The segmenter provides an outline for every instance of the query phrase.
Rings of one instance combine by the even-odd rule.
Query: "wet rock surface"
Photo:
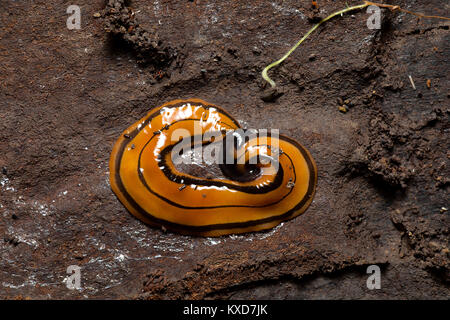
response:
[[[314,17],[322,17],[345,7],[345,1],[318,1],[319,8],[312,8],[310,2],[286,1],[113,1],[79,1],[82,19],[80,31],[67,29],[67,5],[39,1],[27,2],[3,1],[0,13],[0,225],[0,298],[152,298],[262,298],[269,299],[352,298],[448,298],[449,294],[449,112],[449,23],[438,20],[420,20],[416,17],[384,10],[381,30],[371,30],[366,27],[367,13],[361,11],[330,21],[297,49],[285,63],[269,72],[283,94],[269,104],[261,99],[267,89],[259,73],[265,66],[282,56],[312,25]],[[122,131],[152,108],[172,99],[198,97],[221,106],[249,128],[275,128],[301,142],[311,151],[320,172],[315,200],[306,213],[267,232],[215,238],[187,237],[150,228],[130,215],[109,189],[108,162],[112,146]],[[446,16],[445,1],[423,2],[402,0],[395,3],[409,10]],[[68,265],[81,266],[81,290],[68,290],[64,283]],[[368,291],[366,268],[375,263],[382,269],[382,289]]]

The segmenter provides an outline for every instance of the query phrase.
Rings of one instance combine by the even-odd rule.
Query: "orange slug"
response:
[[[269,229],[304,212],[312,202],[317,181],[317,169],[314,161],[307,149],[292,139],[281,135],[258,131],[256,135],[248,134],[251,130],[243,130],[235,119],[219,107],[198,99],[172,101],[152,110],[144,117],[124,131],[113,147],[109,163],[111,188],[126,208],[135,216],[148,224],[184,234],[204,236],[216,236]],[[222,177],[212,176],[203,177],[184,172],[177,167],[179,160],[186,150],[209,151],[218,162]]]

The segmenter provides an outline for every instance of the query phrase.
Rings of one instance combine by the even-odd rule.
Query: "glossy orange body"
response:
[[[282,136],[276,137],[266,137],[265,142],[268,146],[275,145],[283,151],[279,156],[279,169],[270,171],[270,165],[263,168],[264,172],[250,181],[239,181],[225,178],[209,179],[190,175],[177,170],[168,151],[178,141],[178,133],[183,132],[185,136],[215,132],[228,132],[239,129],[239,123],[218,107],[198,99],[172,101],[152,110],[143,118],[124,131],[114,146],[110,160],[110,180],[112,189],[120,200],[131,213],[148,224],[165,228],[179,233],[206,236],[218,236],[226,234],[256,231],[272,228],[281,222],[292,218],[305,211],[312,201],[317,180],[317,171],[314,161],[308,151],[292,139]],[[258,140],[250,140],[245,145],[249,155],[260,152]]]

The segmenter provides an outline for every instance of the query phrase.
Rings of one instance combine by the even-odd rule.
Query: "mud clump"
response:
[[[391,213],[391,219],[397,229],[402,232],[403,246],[401,249],[402,254],[411,254],[418,260],[421,267],[430,271],[446,283],[450,283],[450,260],[449,237],[450,231],[445,214],[436,212],[433,216],[433,219],[426,219],[422,217],[417,207],[401,209],[397,209]]]
[[[176,56],[176,50],[165,43],[160,39],[156,30],[147,30],[143,29],[135,18],[135,12],[128,4],[128,0],[109,0],[106,5],[104,12],[106,31],[117,37],[124,40],[130,46],[132,50],[136,52],[138,62],[142,64],[149,64],[160,68],[168,66]]]

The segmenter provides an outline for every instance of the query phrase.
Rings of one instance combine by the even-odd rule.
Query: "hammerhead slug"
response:
[[[317,181],[317,169],[314,161],[307,149],[291,138],[259,130],[243,130],[235,119],[219,107],[198,99],[172,101],[152,110],[144,117],[124,131],[115,144],[110,157],[110,178],[111,188],[126,208],[135,216],[148,224],[180,233],[203,236],[216,236],[269,229],[304,212],[312,202]],[[193,158],[186,156],[189,150],[200,150],[204,158],[206,154],[217,163],[223,176],[197,176],[180,171],[176,165],[179,161]]]

